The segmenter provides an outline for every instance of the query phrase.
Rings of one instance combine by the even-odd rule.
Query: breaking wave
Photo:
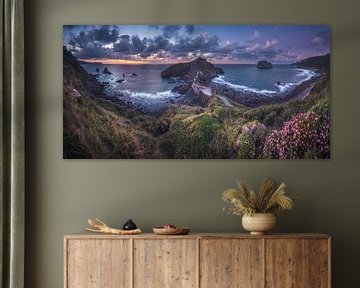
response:
[[[304,69],[297,69],[298,72],[299,70],[298,76],[302,77],[302,80],[297,82],[274,83],[274,87],[278,88],[276,90],[260,89],[254,88],[244,85],[239,84],[235,84],[229,81],[227,81],[225,76],[221,75],[211,81],[218,84],[226,85],[235,90],[238,91],[252,92],[253,93],[266,95],[273,96],[277,94],[286,92],[290,91],[296,87],[298,85],[312,78],[317,75],[317,73],[313,71]]]
[[[263,89],[260,90],[260,89],[253,88],[243,85],[236,84],[229,82],[225,80],[225,76],[221,75],[216,78],[212,80],[215,83],[226,85],[235,90],[240,91],[247,91],[260,94],[274,94],[278,93],[278,91]]]
[[[122,92],[132,97],[142,98],[153,99],[157,99],[172,98],[178,96],[178,94],[173,92],[170,90],[159,92],[152,93],[146,92],[133,91],[127,90],[123,90]]]

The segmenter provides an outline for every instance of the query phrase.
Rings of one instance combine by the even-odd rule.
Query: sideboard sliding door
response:
[[[330,287],[330,265],[329,260],[330,254],[329,243],[327,239],[266,239],[266,253],[265,257],[266,261],[266,287],[283,287],[302,288],[306,287],[317,288],[325,288]]]
[[[65,250],[67,261],[67,266],[65,266],[66,277],[64,287],[74,288],[72,287],[83,288],[97,287],[116,288],[127,288],[132,287],[132,272],[131,245],[131,241],[121,239],[117,240],[103,239],[76,239],[67,241],[67,249]]]
[[[176,287],[180,287],[197,288],[198,279],[198,256],[197,252],[198,240],[192,239],[170,239],[154,239],[134,240],[134,288]]]
[[[259,239],[201,239],[200,254],[200,287],[211,287],[215,288],[236,287],[241,287],[256,288],[263,287],[264,283],[263,270],[264,272],[263,249],[263,242]]]

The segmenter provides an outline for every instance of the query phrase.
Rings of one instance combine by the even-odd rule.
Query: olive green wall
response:
[[[111,0],[35,0],[26,2],[26,45],[27,159],[26,174],[27,179],[26,286],[36,288],[62,288],[63,234],[83,231],[88,216],[98,217],[115,226],[119,226],[130,217],[146,232],[153,226],[169,222],[179,225],[190,225],[194,231],[229,232],[241,231],[239,218],[222,212],[223,204],[220,199],[220,192],[233,185],[236,178],[240,178],[254,186],[264,177],[270,177],[287,183],[289,193],[299,197],[294,211],[281,218],[278,230],[282,232],[323,232],[333,235],[333,287],[358,287],[360,250],[359,207],[360,200],[359,181],[360,145],[359,120],[360,96],[359,91],[360,1],[312,0],[293,1],[285,0],[262,1],[256,0],[135,0],[129,1]],[[126,24],[130,23],[154,24],[158,23],[269,24],[331,24],[332,31],[332,159],[328,161],[276,161],[248,160],[228,161],[124,160],[71,161],[62,159],[62,24]]]

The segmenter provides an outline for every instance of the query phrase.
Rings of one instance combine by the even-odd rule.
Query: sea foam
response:
[[[252,88],[245,85],[237,84],[235,84],[229,81],[227,81],[225,76],[221,75],[211,80],[215,83],[223,85],[226,85],[231,88],[237,91],[246,91],[258,94],[268,95],[269,96],[273,96],[280,93],[284,93],[290,91],[295,88],[295,86],[299,85],[304,82],[309,80],[315,76],[317,75],[317,73],[313,71],[305,69],[297,69],[295,70],[299,71],[298,76],[305,77],[300,81],[296,82],[274,83],[274,86],[279,90],[274,90],[262,89]]]
[[[231,88],[237,91],[247,91],[260,94],[275,94],[279,92],[277,91],[263,89],[261,90],[259,89],[253,88],[243,85],[235,84],[225,80],[225,76],[224,75],[220,75],[212,80],[215,84],[216,83],[229,86]]]
[[[173,92],[170,90],[159,92],[152,93],[146,92],[133,91],[127,90],[123,90],[122,92],[132,97],[144,98],[151,99],[157,99],[172,98],[178,96],[178,94]]]

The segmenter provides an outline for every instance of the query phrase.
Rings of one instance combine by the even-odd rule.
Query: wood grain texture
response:
[[[313,288],[329,288],[328,283],[330,271],[330,261],[329,256],[330,254],[328,241],[323,239],[315,239],[310,241],[310,287]]]
[[[152,288],[159,287],[180,288],[184,287],[189,288],[197,288],[197,241],[190,239],[173,239],[168,239],[134,240],[134,271],[136,271],[134,275],[134,288]]]
[[[331,288],[331,240],[329,236],[321,234],[298,234],[250,236],[243,234],[207,234],[203,233],[180,236],[160,236],[149,234],[127,236],[99,235],[95,234],[67,235],[64,240],[64,288],[98,288],[102,287],[111,288],[169,288],[175,287],[188,288],[266,288]]]
[[[85,233],[74,234],[66,235],[64,239],[169,239],[170,236],[173,239],[207,239],[211,238],[218,239],[328,239],[331,237],[325,234],[313,233],[301,233],[277,234],[255,235],[251,235],[248,233],[191,233],[187,235],[175,235],[169,236],[165,235],[157,235],[153,233],[144,233],[137,235],[111,235],[96,233],[85,232]]]
[[[130,240],[71,240],[67,239],[67,270],[65,282],[65,287],[68,288],[127,288],[131,287],[131,257]]]
[[[309,247],[310,241],[305,239],[290,239],[286,240],[282,239],[277,240],[271,239],[266,239],[266,254],[265,256],[266,260],[265,264],[266,270],[266,288],[300,288],[309,287],[310,279],[309,271],[310,269],[310,254]]]
[[[264,286],[263,271],[264,264],[263,259],[263,247],[261,239],[203,239],[200,245],[200,287],[225,288],[260,288]]]

